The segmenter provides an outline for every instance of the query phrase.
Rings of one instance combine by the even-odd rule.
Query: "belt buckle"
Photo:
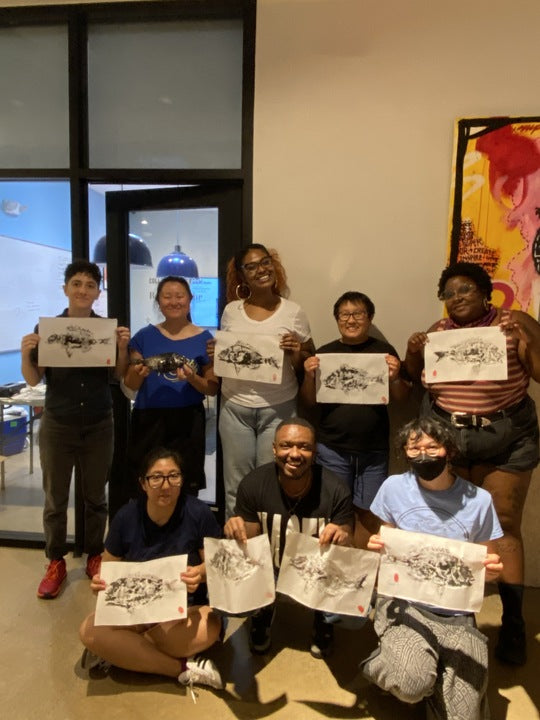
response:
[[[466,427],[470,427],[472,423],[466,422],[466,418],[470,418],[473,417],[469,414],[464,412],[452,412],[450,418],[451,423],[454,427],[461,428]]]
[[[455,427],[459,428],[470,427],[485,427],[491,425],[491,420],[483,416],[461,412],[455,412],[451,414],[451,424]]]

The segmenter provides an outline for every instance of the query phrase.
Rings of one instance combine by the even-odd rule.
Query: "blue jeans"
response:
[[[260,465],[273,461],[273,450],[272,445],[277,425],[283,420],[296,416],[296,398],[282,404],[271,407],[250,408],[239,405],[229,400],[222,400],[219,421],[219,430],[223,452],[223,472],[224,476],[226,517],[230,518],[234,513],[237,489],[240,482],[247,474]]]
[[[388,475],[388,451],[350,452],[336,451],[318,442],[317,447],[317,462],[324,467],[332,471],[345,482],[350,489],[353,497],[353,502],[356,507],[363,509],[369,508],[378,490]]]

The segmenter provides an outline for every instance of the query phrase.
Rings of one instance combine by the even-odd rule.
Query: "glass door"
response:
[[[189,282],[192,293],[191,312],[193,323],[214,333],[218,326],[227,261],[242,244],[241,187],[228,182],[162,189],[110,192],[106,193],[106,298],[109,316],[130,327],[132,335],[146,325],[159,323],[162,317],[155,301],[156,289],[160,279],[167,276],[182,276]],[[130,494],[130,488],[126,487],[125,466],[130,410],[130,401],[118,390],[115,394],[116,449],[109,490],[110,511],[113,515]],[[198,496],[222,513],[223,503],[223,488],[217,428],[218,397],[206,399],[206,452],[205,463],[206,487]]]

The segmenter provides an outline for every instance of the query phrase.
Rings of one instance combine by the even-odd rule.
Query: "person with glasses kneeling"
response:
[[[406,703],[415,704],[425,699],[428,717],[434,720],[480,720],[488,716],[486,694],[488,657],[487,638],[476,628],[474,614],[455,612],[436,607],[380,595],[377,600],[374,627],[379,639],[379,647],[361,665],[364,677]],[[494,579],[503,569],[494,542],[503,534],[489,493],[454,474],[449,464],[456,451],[452,435],[444,424],[436,419],[424,417],[407,423],[398,434],[397,444],[405,453],[410,469],[403,474],[390,476],[382,485],[371,506],[371,510],[385,525],[413,532],[429,533],[437,536],[486,545],[488,552],[484,561],[487,579]],[[379,551],[384,547],[379,534],[369,538],[368,550]]]
[[[428,332],[497,326],[505,333],[508,370],[507,379],[454,382],[426,382],[424,367],[424,349],[428,339],[427,332],[416,332],[409,338],[404,365],[409,376],[426,384],[429,391],[425,412],[446,422],[461,452],[453,461],[463,477],[490,492],[504,532],[504,539],[499,545],[504,568],[498,587],[503,609],[502,622],[495,654],[501,662],[518,665],[526,663],[526,636],[522,610],[524,584],[524,560],[521,523],[524,506],[532,474],[539,461],[539,432],[535,403],[528,394],[530,378],[540,382],[540,324],[524,312],[496,307],[490,302],[493,286],[488,273],[479,265],[467,262],[457,262],[448,266],[441,274],[438,285],[438,296],[445,304],[448,316],[431,326]]]
[[[206,504],[185,492],[181,457],[175,452],[158,447],[149,453],[143,465],[140,481],[142,496],[123,506],[113,518],[105,544],[103,561],[143,561],[183,554],[188,554],[188,567],[180,578],[186,585],[188,593],[188,613],[186,619],[144,625],[122,626],[95,626],[93,613],[84,620],[80,629],[80,638],[86,648],[81,662],[85,668],[117,666],[124,669],[176,678],[182,685],[203,684],[218,689],[222,687],[221,677],[213,662],[197,655],[218,641],[221,630],[221,621],[207,604],[203,542],[204,536],[221,537],[221,530]],[[91,580],[91,588],[95,593],[103,591],[107,585],[97,573]]]

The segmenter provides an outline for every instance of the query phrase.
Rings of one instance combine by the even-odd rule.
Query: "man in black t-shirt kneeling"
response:
[[[315,432],[311,423],[299,418],[282,421],[276,430],[273,446],[274,462],[263,465],[250,472],[241,482],[237,493],[235,515],[229,519],[224,528],[225,536],[243,542],[264,532],[268,533],[276,574],[279,569],[285,545],[286,534],[291,531],[300,532],[317,537],[321,545],[328,544],[348,545],[352,543],[353,517],[352,500],[349,491],[343,482],[331,472],[314,463],[315,447]],[[263,609],[251,617],[250,643],[251,651],[263,655],[271,645],[270,630],[275,607],[271,606]],[[311,647],[312,656],[320,658],[329,653],[333,636],[333,625],[326,622],[324,614],[316,610]]]

